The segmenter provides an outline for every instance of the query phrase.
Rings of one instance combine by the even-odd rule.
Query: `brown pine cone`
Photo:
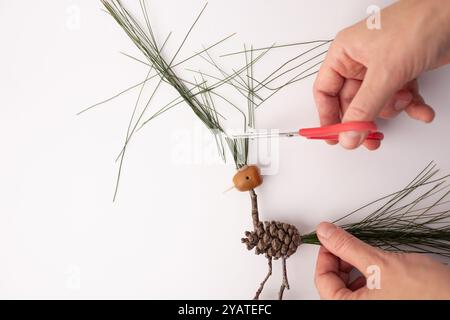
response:
[[[255,231],[251,232],[247,231],[245,234],[246,238],[242,238],[241,241],[246,244],[248,250],[255,248],[255,254],[265,254],[267,258],[271,258],[278,259],[282,257],[288,257],[295,253],[301,241],[300,235],[296,227],[292,225],[274,221],[268,222],[260,223]]]

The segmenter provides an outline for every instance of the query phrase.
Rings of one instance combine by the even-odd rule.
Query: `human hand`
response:
[[[322,245],[317,261],[315,279],[316,286],[322,299],[356,299],[360,300],[377,299],[406,299],[410,300],[427,299],[450,299],[450,268],[424,255],[386,252],[370,246],[351,235],[342,229],[329,223],[321,223],[316,230]],[[369,289],[366,285],[366,278],[361,276],[349,284],[349,273],[355,268],[365,275],[369,267],[374,267],[379,271],[378,275],[380,280],[380,287]]]
[[[331,46],[315,82],[314,94],[322,126],[349,121],[373,121],[378,116],[386,119],[393,118],[404,110],[411,118],[430,123],[434,117],[434,112],[419,93],[419,87],[416,78],[425,71],[450,63],[450,2],[446,0],[403,0],[381,11],[381,30],[368,30],[365,20],[340,32]],[[347,132],[340,135],[340,143],[344,148],[353,149],[363,144],[370,150],[376,150],[381,143],[374,141],[365,141],[366,133]],[[328,141],[331,145],[337,142]]]

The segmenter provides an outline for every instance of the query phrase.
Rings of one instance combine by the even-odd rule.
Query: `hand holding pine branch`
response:
[[[450,267],[440,263],[424,255],[409,253],[397,253],[387,252],[371,246],[363,242],[342,229],[330,223],[321,223],[317,229],[317,234],[323,246],[320,249],[316,267],[315,282],[321,298],[326,299],[401,300],[416,300],[420,299],[445,300],[450,299]],[[356,267],[363,275],[350,282],[350,274]]]

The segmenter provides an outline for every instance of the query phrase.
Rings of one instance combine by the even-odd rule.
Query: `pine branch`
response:
[[[374,246],[387,250],[436,254],[443,256],[450,257],[450,208],[446,209],[441,207],[449,204],[448,197],[450,193],[447,181],[448,176],[436,177],[438,171],[433,163],[431,163],[423,170],[403,189],[377,200],[354,211],[335,222],[344,229],[358,238]],[[320,244],[316,233],[312,232],[302,236],[302,242],[310,244]],[[356,215],[366,213],[368,209],[375,206],[371,212],[359,222],[349,223],[343,223],[347,218],[356,218]]]

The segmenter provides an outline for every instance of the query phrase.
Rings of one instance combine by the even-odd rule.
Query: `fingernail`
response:
[[[325,222],[320,224],[319,225],[317,228],[317,233],[320,238],[325,239],[329,239],[332,235],[337,229],[337,227],[333,224]]]
[[[352,131],[348,131],[350,132],[345,132],[341,133],[339,138],[340,143],[344,148],[351,149],[358,147],[363,141],[364,139],[364,135],[360,132]]]

